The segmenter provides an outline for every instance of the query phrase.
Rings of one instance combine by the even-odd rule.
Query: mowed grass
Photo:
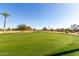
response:
[[[47,32],[31,32],[29,33],[17,33],[9,34],[11,33],[7,34],[0,34],[0,55],[3,56],[44,56],[52,54],[61,53],[59,52],[67,51],[75,49],[78,49],[79,47],[79,36],[76,36],[63,33],[53,33],[49,32],[51,33]],[[77,52],[73,52],[66,54],[61,54],[64,55],[79,55],[79,51],[75,51]]]

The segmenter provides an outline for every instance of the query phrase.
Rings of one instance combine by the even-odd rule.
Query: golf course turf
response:
[[[3,56],[49,56],[53,55],[51,56],[55,55],[59,55],[66,56],[64,55],[70,56],[68,55],[75,56],[79,56],[79,36],[66,34],[67,33],[60,33],[46,32],[29,32],[27,33],[10,33],[0,34],[0,55]]]

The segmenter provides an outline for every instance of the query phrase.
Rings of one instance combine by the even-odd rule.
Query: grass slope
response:
[[[29,33],[20,33],[6,34],[0,34],[0,55],[15,56],[40,56],[53,54],[65,51],[68,51],[74,49],[78,49],[79,47],[79,37],[77,36],[70,35],[66,34],[56,33],[40,32],[31,32]],[[74,52],[66,54],[61,54],[64,55],[79,55],[79,51],[75,51],[77,52]]]

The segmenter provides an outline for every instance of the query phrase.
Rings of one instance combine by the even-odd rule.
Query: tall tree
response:
[[[25,30],[27,30],[27,26],[25,24],[21,24],[18,26],[18,30],[21,30],[23,32]]]
[[[47,27],[43,27],[43,31],[47,31],[48,30]]]
[[[6,21],[6,19],[9,15],[10,17],[10,14],[6,12],[0,14],[4,16],[4,22],[3,29],[3,33],[5,33]]]
[[[71,28],[75,33],[78,29],[78,25],[77,24],[73,24],[72,26],[71,24]]]

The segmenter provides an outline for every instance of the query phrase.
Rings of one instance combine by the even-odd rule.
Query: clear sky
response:
[[[53,28],[62,28],[60,27],[65,28],[70,27],[71,24],[79,24],[79,4],[59,4],[61,3],[57,4],[59,3],[55,4],[54,3],[50,4],[32,4],[34,3],[30,4],[26,3],[27,4],[19,4],[21,3],[17,4],[12,3],[14,4],[1,4],[0,2],[0,13],[5,12],[3,11],[7,11],[10,15],[7,19],[7,23],[6,27],[14,27],[14,28],[18,26],[20,24],[25,24],[32,27],[32,28],[36,28],[49,27],[49,26]],[[3,26],[4,17],[0,15],[0,28],[4,27]]]

